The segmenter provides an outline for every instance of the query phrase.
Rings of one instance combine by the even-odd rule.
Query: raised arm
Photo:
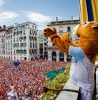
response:
[[[69,46],[74,46],[74,43],[70,40],[66,34],[62,35],[63,36],[58,36],[55,28],[50,29],[52,28],[47,28],[45,29],[44,30],[44,34],[45,36],[50,38],[53,44],[55,44],[56,47],[62,51],[68,54],[69,48]]]

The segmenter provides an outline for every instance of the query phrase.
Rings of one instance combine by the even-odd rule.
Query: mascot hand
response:
[[[48,28],[44,29],[44,33],[43,31],[44,36],[49,37],[50,37],[50,35],[58,34],[57,33],[55,28]]]

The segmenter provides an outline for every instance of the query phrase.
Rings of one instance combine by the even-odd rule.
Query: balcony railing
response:
[[[57,47],[55,46],[49,46],[46,48],[51,49],[57,49]]]
[[[80,96],[79,95],[79,87],[70,80],[68,80],[63,89],[69,89],[71,91],[61,91],[59,95],[57,96],[56,100],[79,100]],[[75,93],[75,91],[76,91],[76,92]]]

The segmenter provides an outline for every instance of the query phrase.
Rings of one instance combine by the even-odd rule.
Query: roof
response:
[[[47,24],[49,25],[46,26],[58,25],[62,25],[73,24],[79,24],[80,22],[80,20],[66,20],[64,21],[53,21]]]

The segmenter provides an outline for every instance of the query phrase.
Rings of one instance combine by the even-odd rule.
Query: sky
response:
[[[57,16],[59,20],[70,20],[73,16],[73,19],[78,19],[79,17],[79,0],[0,0],[0,24],[1,26],[5,24],[6,25],[13,25],[15,23],[20,23],[29,22],[27,21],[35,22],[38,26],[40,29],[46,26],[48,22],[55,21]]]

